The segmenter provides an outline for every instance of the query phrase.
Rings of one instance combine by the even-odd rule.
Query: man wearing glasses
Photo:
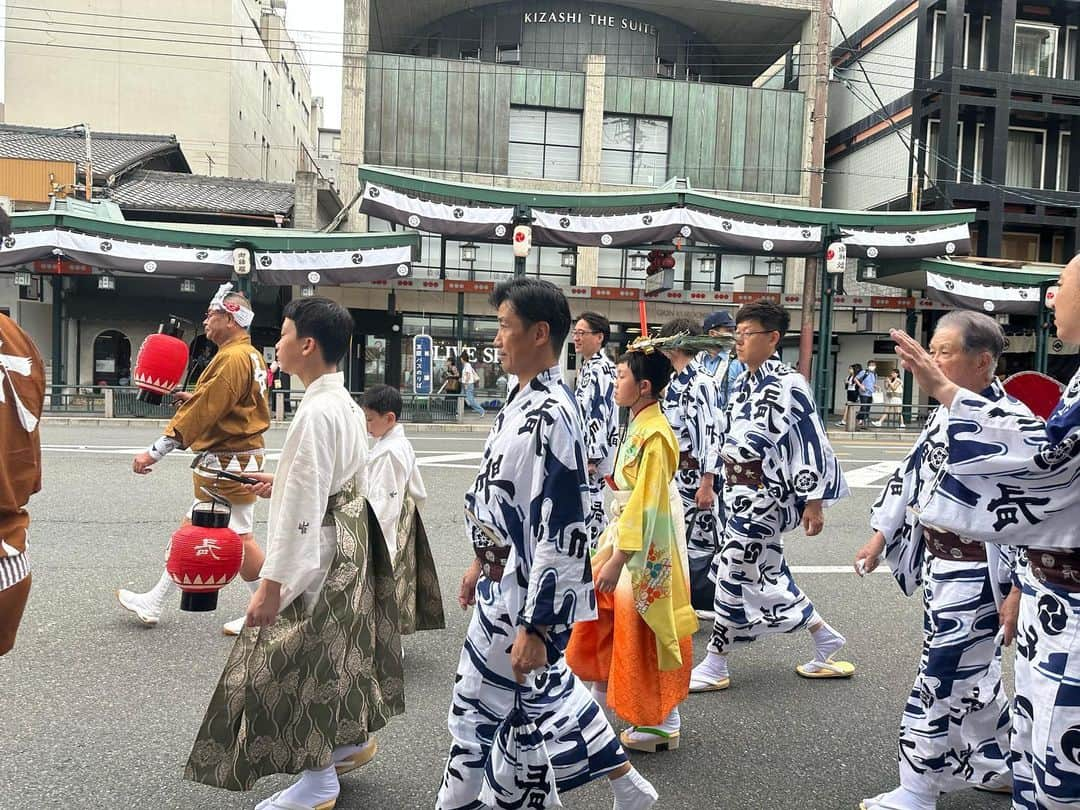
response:
[[[133,460],[133,471],[141,476],[151,472],[151,466],[176,449],[190,448],[198,454],[193,469],[195,503],[209,500],[204,488],[228,500],[233,506],[229,526],[244,540],[244,556],[241,575],[254,593],[264,556],[253,536],[254,495],[241,483],[221,479],[216,473],[221,470],[249,476],[262,470],[265,431],[270,428],[265,359],[252,345],[248,331],[255,315],[245,296],[231,291],[231,284],[222,285],[210,303],[203,325],[206,337],[220,348],[192,391],[173,394],[180,406],[162,436]],[[135,615],[144,626],[157,625],[166,597],[177,587],[165,571],[156,585],[144,594],[122,589],[116,593],[120,604]],[[225,635],[239,635],[244,619],[226,624]],[[185,525],[191,521],[189,510]]]
[[[581,314],[571,334],[576,354],[581,363],[575,388],[575,396],[582,411],[588,467],[588,482],[592,509],[586,519],[591,544],[595,548],[599,536],[607,524],[603,498],[604,478],[613,473],[616,447],[618,443],[618,411],[614,399],[616,370],[614,364],[602,351],[610,336],[610,325],[608,319],[599,313],[588,311]]]
[[[774,356],[791,318],[781,306],[765,300],[744,305],[736,315],[736,352],[748,369],[738,379],[730,399],[727,430],[721,451],[723,466],[723,500],[728,513],[720,549],[714,563],[715,592],[713,630],[706,658],[693,669],[690,692],[719,691],[731,685],[726,656],[733,645],[774,634],[809,629],[815,650],[811,661],[795,668],[805,678],[849,678],[855,666],[834,657],[846,640],[822,619],[807,596],[795,584],[784,556],[782,535],[802,525],[808,537],[818,535],[824,527],[823,508],[849,494],[842,472],[826,436],[805,378]]]

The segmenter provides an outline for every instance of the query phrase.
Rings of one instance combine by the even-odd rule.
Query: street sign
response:
[[[431,396],[433,385],[433,338],[428,335],[416,335],[413,339],[413,390],[416,395]]]

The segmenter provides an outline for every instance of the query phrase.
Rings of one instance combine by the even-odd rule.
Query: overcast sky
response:
[[[311,70],[312,94],[326,99],[324,126],[338,127],[340,120],[341,50],[343,19],[343,0],[290,0],[287,9],[286,24],[304,51]],[[6,0],[0,0],[0,103],[4,97],[4,56]]]

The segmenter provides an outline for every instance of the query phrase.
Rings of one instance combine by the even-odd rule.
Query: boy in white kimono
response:
[[[427,496],[414,451],[399,421],[403,405],[400,391],[388,385],[375,385],[364,392],[361,402],[367,421],[369,435],[375,439],[370,454],[368,472],[368,503],[376,515],[394,567],[402,635],[410,634],[418,630],[443,629],[445,625],[439,581],[425,528],[419,511]]]
[[[275,477],[259,474],[251,492],[271,499],[267,547],[260,585],[249,603],[246,628],[236,642],[206,714],[185,770],[185,778],[230,790],[250,790],[260,777],[277,773],[303,773],[296,783],[259,804],[258,810],[331,810],[339,793],[338,774],[366,763],[375,749],[369,735],[404,710],[403,676],[392,566],[366,499],[367,438],[364,414],[348,393],[337,365],[346,350],[354,324],[347,310],[327,299],[298,299],[288,303],[276,354],[283,370],[301,379],[306,389],[286,437]]]

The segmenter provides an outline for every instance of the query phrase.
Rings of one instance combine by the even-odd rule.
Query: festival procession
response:
[[[1061,810],[1080,807],[1080,157],[1069,133],[1080,120],[1080,13],[1069,4],[738,2],[500,2],[234,0],[217,8],[49,0],[8,4],[0,20],[5,52],[0,118],[0,709],[7,747],[0,761],[0,807],[306,810],[495,810],[699,808],[713,810]]]

